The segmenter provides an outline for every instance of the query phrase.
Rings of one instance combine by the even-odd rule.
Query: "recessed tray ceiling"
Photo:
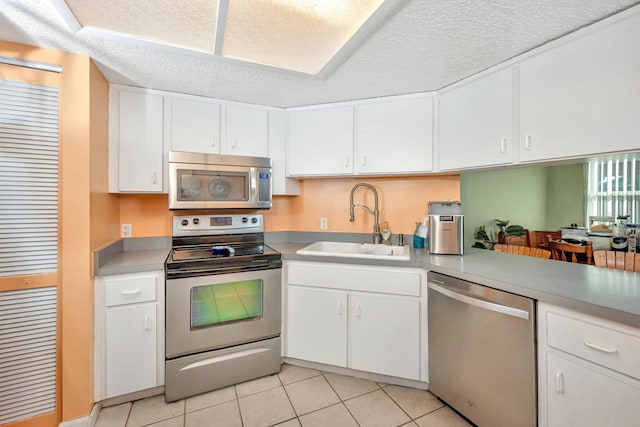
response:
[[[0,0],[0,40],[90,56],[109,82],[120,84],[278,107],[291,107],[438,90],[536,47],[640,3],[640,0],[379,0],[366,4],[359,0],[316,0],[297,6],[303,9],[288,9],[276,0],[32,0]],[[356,9],[333,14],[327,27],[317,25],[322,19],[304,14],[310,4],[320,9],[334,2],[338,5],[357,5]],[[341,23],[342,16],[351,16],[355,25],[365,22],[358,30]],[[319,37],[320,41],[307,41],[307,35]],[[243,10],[243,5],[251,4],[252,8]]]
[[[81,26],[133,38],[258,64],[312,75],[316,75],[324,68],[381,4],[385,0],[363,0],[355,1],[333,0],[265,0],[257,1],[203,0],[115,0],[100,3],[94,0],[66,0],[67,5]]]

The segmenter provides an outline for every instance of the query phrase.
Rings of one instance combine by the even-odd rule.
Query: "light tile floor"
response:
[[[95,427],[138,427],[142,426],[165,427],[263,427],[275,425],[285,427],[323,427],[374,427],[409,426],[432,427],[471,427],[468,423],[427,391],[391,385],[284,364],[279,374],[258,379],[175,402],[166,404],[162,395],[114,406],[102,408]]]

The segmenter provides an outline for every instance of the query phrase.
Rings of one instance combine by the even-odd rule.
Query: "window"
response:
[[[609,216],[615,218],[620,215],[629,215],[629,223],[638,223],[640,219],[640,154],[621,159],[592,161],[588,164],[587,203],[587,216]]]

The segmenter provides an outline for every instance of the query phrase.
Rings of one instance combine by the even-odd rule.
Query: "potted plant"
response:
[[[474,233],[475,242],[471,247],[492,250],[495,244],[499,243],[498,240],[499,233],[502,232],[505,237],[514,236],[524,236],[525,232],[524,228],[519,225],[509,225],[509,220],[503,220],[495,219],[483,225],[479,226]]]

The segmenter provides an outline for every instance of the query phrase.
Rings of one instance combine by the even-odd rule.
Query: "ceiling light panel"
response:
[[[384,0],[358,0],[354,1],[336,0],[259,0],[255,1],[230,1],[222,47],[222,56],[300,72],[314,75],[317,74],[379,6]]]
[[[218,7],[218,0],[114,0],[106,1],[84,0],[65,0],[68,6],[83,27],[90,27],[114,32],[138,38],[156,42],[210,53],[214,52]]]

